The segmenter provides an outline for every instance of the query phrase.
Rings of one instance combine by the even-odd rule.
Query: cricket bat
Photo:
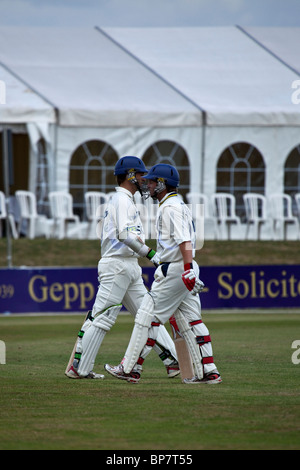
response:
[[[169,320],[171,326],[173,338],[177,354],[178,361],[180,369],[180,373],[182,381],[186,378],[191,378],[195,376],[194,369],[186,341],[184,339],[181,335],[177,323],[173,314]]]
[[[78,336],[77,338],[72,352],[68,363],[65,372],[66,375],[68,371],[69,370],[73,363],[76,350],[78,341]],[[84,324],[86,320],[87,320],[91,313],[91,311],[88,311],[88,312],[83,323]]]

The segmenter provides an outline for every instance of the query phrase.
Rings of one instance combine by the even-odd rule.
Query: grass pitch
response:
[[[95,371],[106,374],[105,380],[69,380],[63,374],[84,316],[67,315],[32,317],[28,316],[0,316],[0,340],[5,341],[7,352],[5,365],[0,365],[0,450],[13,449],[51,450],[55,449],[118,450],[225,450],[300,449],[300,364],[292,363],[293,342],[300,339],[299,314],[283,312],[275,314],[250,313],[232,314],[204,313],[203,317],[212,336],[215,361],[222,375],[223,383],[215,386],[183,385],[178,378],[168,379],[164,367],[153,351],[146,361],[142,379],[138,385],[128,384],[112,378],[103,369],[103,363],[117,364],[123,356],[131,334],[133,321],[130,315],[121,315],[111,332],[106,335],[96,362]],[[300,264],[299,242],[237,242],[208,241],[197,254],[199,265]],[[13,266],[96,266],[100,255],[99,241],[69,240],[20,239],[13,241]],[[0,267],[6,267],[6,241],[0,238]]]
[[[106,374],[105,380],[69,380],[63,374],[83,317],[76,315],[63,315],[38,317],[18,316],[0,317],[0,339],[6,343],[6,364],[0,365],[0,449],[40,449],[44,450],[63,449],[128,450],[161,450],[246,449],[299,450],[300,414],[300,365],[292,363],[292,341],[300,340],[299,315],[282,312],[281,314],[217,314],[204,312],[203,318],[212,336],[215,360],[224,381],[218,385],[183,385],[179,378],[169,379],[161,362],[153,351],[146,360],[142,380],[137,386],[116,380],[103,370],[104,362],[115,364],[120,361],[127,345],[133,325],[132,316],[121,315],[111,332],[106,336],[96,362],[95,371]]]
[[[300,265],[300,241],[239,241],[233,240],[231,241],[205,241],[203,248],[196,252],[196,260],[200,266],[221,266],[275,264],[289,264]],[[12,266],[67,266],[96,267],[100,256],[100,240],[72,240],[68,239],[60,240],[39,238],[32,240],[24,238],[12,241]],[[7,251],[6,240],[0,238],[0,267],[7,268]],[[140,258],[139,263],[143,266],[153,266],[151,262],[145,258]],[[148,240],[146,244],[155,249],[157,243],[153,240]]]

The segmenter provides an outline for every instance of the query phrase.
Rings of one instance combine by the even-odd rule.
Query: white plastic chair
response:
[[[20,235],[22,228],[23,223],[26,222],[27,224],[26,231],[28,239],[33,239],[38,236],[42,235],[49,239],[50,235],[50,226],[52,221],[48,219],[45,215],[41,215],[37,213],[37,208],[36,197],[34,193],[29,191],[21,190],[17,190],[15,193],[16,198],[19,205],[20,213],[20,218],[18,226],[18,234]]]
[[[196,224],[200,222],[200,223],[204,223],[205,227],[207,222],[212,224],[213,230],[213,238],[217,238],[218,234],[217,227],[217,221],[212,212],[210,201],[207,195],[197,192],[190,192],[186,194],[187,203],[191,206],[191,210],[193,218]]]
[[[1,190],[0,193],[0,238],[1,238],[3,234],[2,225],[2,220],[7,220],[7,216],[6,199],[5,195]],[[14,239],[17,239],[19,236],[16,226],[15,219],[13,213],[8,213],[8,219],[11,229],[11,233]],[[9,212],[10,212],[10,208],[9,207]],[[11,199],[10,197],[10,201],[11,203]]]
[[[300,238],[300,193],[296,193],[294,197],[295,199],[297,211],[297,215],[299,223],[299,240]]]
[[[2,220],[6,220],[7,218],[6,202],[5,198],[5,194],[1,191],[0,192],[0,239],[2,236],[3,231],[2,228]]]
[[[254,231],[254,240],[261,240],[261,229],[263,224],[266,224],[272,220],[267,217],[267,198],[261,194],[253,193],[247,193],[243,195],[243,197],[245,208],[247,222],[246,235],[247,240],[249,235],[251,225],[253,225]]]
[[[231,225],[234,224],[240,229],[241,225],[241,220],[236,214],[236,202],[235,198],[232,194],[226,193],[216,193],[211,196],[212,202],[214,215],[220,227],[220,239],[224,238],[231,239]]]
[[[288,225],[295,225],[298,231],[298,238],[299,236],[299,223],[297,217],[293,216],[292,211],[292,198],[287,194],[277,193],[270,195],[269,200],[270,204],[271,214],[273,221],[274,234],[276,234],[281,226],[283,238],[285,241],[287,238],[287,231]]]
[[[85,198],[85,202],[86,216],[88,221],[87,234],[88,239],[95,239],[99,237],[97,237],[96,228],[99,221],[104,214],[105,209],[108,199],[107,195],[103,192],[90,191],[85,193],[84,198]]]
[[[294,198],[295,198],[297,210],[298,220],[299,218],[299,224],[300,222],[300,193],[296,193],[298,194],[295,194]]]
[[[51,216],[54,220],[54,236],[60,239],[76,236],[81,239],[82,233],[79,216],[73,213],[73,198],[71,194],[66,192],[60,191],[49,192],[48,198],[49,196],[50,210]]]

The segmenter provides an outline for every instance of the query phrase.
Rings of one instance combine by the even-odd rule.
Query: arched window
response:
[[[300,192],[300,145],[299,145],[293,149],[288,156],[286,160],[284,172],[284,188],[285,192],[293,197],[295,194]]]
[[[293,149],[288,156],[286,160],[284,171],[284,192],[292,197],[293,203],[293,210],[296,215],[297,213],[296,204],[294,199],[294,195],[300,192],[300,145],[299,145]]]
[[[84,194],[88,191],[93,191],[110,192],[116,187],[115,177],[113,173],[115,165],[118,159],[118,155],[110,145],[105,142],[97,140],[92,140],[84,143],[77,148],[71,157],[70,168],[70,192],[73,196],[74,212],[82,217],[84,212]]]
[[[166,140],[164,141],[159,141],[150,146],[145,152],[143,157],[143,161],[148,169],[149,169],[156,164],[161,163],[170,164],[176,167],[180,175],[180,182],[179,193],[184,197],[189,190],[189,162],[188,157],[185,150],[178,144],[175,142]]]
[[[217,166],[217,192],[227,192],[235,196],[236,200],[236,207],[237,215],[243,218],[245,217],[245,212],[243,198],[244,193],[252,192],[264,194],[265,190],[265,165],[264,160],[260,152],[252,145],[246,142],[238,142],[227,147],[222,153],[219,158]]]

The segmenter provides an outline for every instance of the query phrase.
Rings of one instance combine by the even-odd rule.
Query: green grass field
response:
[[[269,264],[300,264],[300,241],[278,241],[274,242],[266,241],[205,241],[203,248],[196,253],[196,260],[200,266],[215,266]],[[34,240],[30,240],[26,238],[22,238],[17,240],[12,240],[12,258],[13,266],[71,266],[96,267],[100,256],[100,242],[97,240],[62,240],[38,238]],[[0,267],[4,268],[7,267],[7,248],[5,239],[0,239]],[[139,264],[152,266],[151,262],[142,257]],[[150,247],[155,248],[156,244],[154,240],[146,241]]]
[[[38,316],[0,316],[0,339],[6,343],[6,364],[0,364],[0,450],[37,449],[147,450],[181,450],[300,449],[300,364],[292,363],[292,343],[300,338],[300,314],[284,311],[275,314],[250,312],[239,314],[204,312],[203,316],[213,339],[214,357],[224,382],[215,386],[183,385],[179,378],[169,379],[161,362],[153,351],[145,363],[143,378],[138,385],[127,384],[111,377],[103,369],[103,363],[119,363],[129,341],[133,323],[131,316],[121,315],[113,329],[106,337],[96,361],[95,371],[107,375],[104,381],[83,380],[73,381],[63,375],[83,317],[76,315]],[[196,255],[199,265],[300,264],[300,242],[230,242],[208,241]],[[73,240],[18,239],[12,241],[14,266],[96,266],[100,255],[99,241]],[[5,240],[0,238],[0,268],[7,265]]]
[[[130,315],[121,315],[111,332],[107,334],[96,362],[95,371],[106,374],[105,380],[69,380],[64,375],[64,370],[82,321],[79,315],[35,316],[0,316],[0,339],[6,343],[6,364],[0,365],[0,449],[26,450],[81,449],[106,450],[193,450],[214,449],[251,450],[256,449],[291,450],[300,449],[300,365],[292,363],[292,341],[300,340],[299,315],[282,312],[282,314],[220,314],[204,312],[203,316],[213,338],[214,356],[224,382],[218,385],[183,385],[179,378],[169,379],[161,362],[153,351],[145,363],[143,378],[137,386],[111,378],[103,369],[104,362],[118,363],[127,346],[133,323]]]

